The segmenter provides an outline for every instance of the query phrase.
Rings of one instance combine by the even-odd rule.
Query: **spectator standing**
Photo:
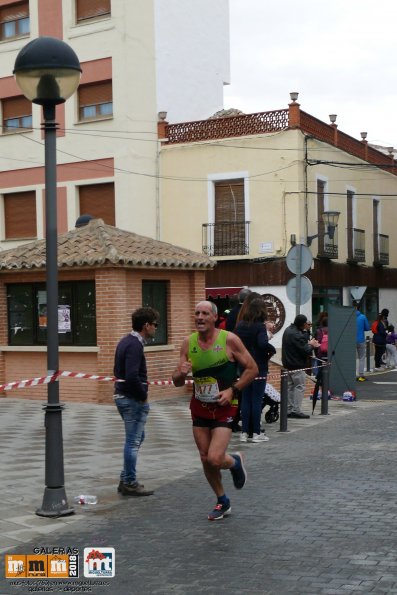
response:
[[[321,321],[321,327],[316,330],[316,337],[315,337],[319,344],[319,347],[315,350],[318,358],[317,364],[318,364],[317,368],[316,381],[313,393],[313,403],[317,400],[319,389],[322,383],[323,369],[328,359],[328,319],[324,316]]]
[[[397,349],[396,345],[397,339],[397,335],[393,325],[389,325],[386,339],[386,343],[387,363],[388,367],[393,368],[397,367]]]
[[[356,381],[363,382],[367,380],[364,375],[364,371],[366,351],[365,332],[370,330],[370,326],[367,318],[364,314],[360,312],[360,301],[354,301],[353,304],[356,309],[356,349],[358,360],[358,376],[356,377]]]
[[[227,317],[226,322],[226,331],[234,331],[235,325],[236,327],[237,317],[246,297],[251,293],[251,290],[247,288],[243,288],[238,295],[238,303],[230,311]]]
[[[246,442],[250,439],[252,443],[257,443],[270,440],[265,433],[261,431],[261,424],[262,404],[266,386],[266,378],[268,371],[268,365],[269,347],[267,329],[265,324],[267,317],[267,312],[266,305],[262,298],[256,298],[251,301],[247,308],[245,308],[245,303],[240,313],[244,311],[242,318],[237,324],[235,331],[257,364],[259,378],[256,379],[242,390],[241,406],[240,413],[241,411],[242,430],[240,437],[240,442]],[[251,430],[252,426],[252,436],[250,436]],[[251,297],[249,296],[246,301]]]
[[[124,381],[115,383],[115,393],[114,398],[118,411],[124,422],[125,430],[124,459],[124,465],[120,475],[118,490],[123,496],[150,496],[155,492],[146,489],[137,480],[136,468],[138,452],[145,438],[145,426],[149,412],[147,367],[144,352],[144,346],[146,341],[154,337],[158,325],[159,313],[151,307],[143,307],[134,311],[132,315],[132,332],[120,340],[115,352],[114,373],[115,377]]]
[[[234,294],[229,297],[229,304],[228,308],[224,310],[223,314],[220,315],[217,322],[216,327],[221,329],[226,330],[226,326],[227,318],[233,308],[239,304],[239,301],[238,294]]]
[[[322,321],[323,317],[328,319],[328,312],[326,311],[321,311],[319,314],[314,326],[314,335],[313,335],[315,338],[317,330],[321,329],[322,325]],[[313,357],[312,364],[312,373],[316,378],[318,372],[317,365],[317,359]]]
[[[307,336],[304,329],[308,318],[302,314],[298,314],[294,321],[284,332],[282,340],[282,363],[284,368],[289,371],[288,376],[288,418],[308,419],[311,417],[302,412],[301,407],[304,396],[306,377],[305,369],[308,356],[312,353],[313,349],[319,347],[319,342],[315,339],[307,340]]]
[[[389,325],[387,319],[389,312],[388,310],[384,309],[378,316],[377,320],[373,324],[371,328],[373,335],[372,341],[375,347],[375,364],[374,371],[380,371],[385,365],[382,360],[383,357],[386,351],[386,343],[387,329]]]

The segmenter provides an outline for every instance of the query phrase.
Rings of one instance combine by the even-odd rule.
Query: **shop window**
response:
[[[36,195],[35,191],[3,194],[4,208],[5,240],[22,239],[29,239],[37,237],[36,215]]]
[[[29,8],[29,1],[24,1],[5,5],[0,8],[0,40],[5,41],[29,35],[30,31]]]
[[[79,120],[80,122],[109,118],[113,117],[112,85],[112,81],[104,81],[104,82],[82,85],[80,86],[78,91],[79,111]]]
[[[148,345],[160,345],[167,344],[168,340],[167,315],[168,286],[168,282],[164,281],[142,281],[142,302],[143,306],[150,306],[156,309],[160,315],[159,325],[154,338]]]
[[[95,288],[94,281],[59,283],[58,312],[58,336],[60,345],[92,346],[96,344],[96,321]],[[45,284],[15,284],[7,286],[8,310],[8,327],[9,345],[45,345],[47,340],[47,301]]]
[[[2,99],[2,128],[3,134],[30,130],[32,129],[32,104],[26,97],[13,97],[13,98]]]
[[[79,23],[90,19],[102,17],[106,17],[110,16],[111,12],[111,0],[76,0],[76,21]]]
[[[114,183],[105,183],[101,184],[83,185],[79,187],[79,207],[80,215],[87,214],[92,215],[93,217],[103,219],[106,224],[115,226],[115,206]]]

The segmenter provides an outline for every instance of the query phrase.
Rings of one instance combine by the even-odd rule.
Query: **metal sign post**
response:
[[[311,268],[313,259],[310,249],[306,246],[302,244],[297,244],[292,247],[287,254],[286,261],[288,269],[297,276],[288,282],[287,287],[287,294],[290,300],[296,304],[296,315],[300,314],[300,306],[308,301],[312,294],[311,282],[305,277],[301,276]],[[294,297],[289,295],[294,291]],[[302,285],[303,279],[306,279],[303,286]],[[309,289],[311,295],[307,295]]]

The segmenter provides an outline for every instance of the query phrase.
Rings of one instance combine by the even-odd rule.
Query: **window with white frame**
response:
[[[0,40],[5,41],[29,35],[30,31],[29,6],[29,1],[25,1],[15,2],[11,2],[0,7]]]
[[[112,81],[103,81],[95,83],[80,85],[78,90],[79,112],[79,121],[81,122],[109,118],[113,116],[112,83]]]
[[[1,103],[2,111],[2,130],[3,134],[7,134],[12,133],[30,130],[32,129],[32,103],[26,98],[22,96],[15,97],[2,99]]]

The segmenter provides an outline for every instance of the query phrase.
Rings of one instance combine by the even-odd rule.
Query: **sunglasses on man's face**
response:
[[[158,323],[156,322],[152,322],[154,323],[150,323],[157,329],[158,327]]]

